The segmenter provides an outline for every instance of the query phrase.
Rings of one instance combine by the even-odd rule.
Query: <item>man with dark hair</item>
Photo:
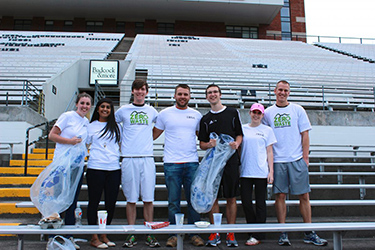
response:
[[[190,87],[185,84],[178,84],[175,89],[174,99],[176,100],[175,106],[169,107],[161,111],[159,115],[153,131],[155,140],[165,131],[164,164],[164,169],[166,185],[168,190],[168,215],[170,224],[176,224],[175,219],[175,214],[181,212],[180,204],[181,196],[181,187],[183,186],[186,199],[188,203],[188,225],[200,220],[200,216],[193,208],[190,201],[190,190],[192,181],[199,164],[196,142],[196,135],[199,130],[199,123],[202,116],[198,111],[188,107],[188,103],[190,99]],[[203,246],[204,242],[201,237],[197,235],[192,235],[191,240],[192,244],[196,246]],[[167,247],[176,247],[177,243],[177,239],[174,235],[169,237],[166,243]]]
[[[201,118],[199,134],[198,138],[200,142],[200,148],[206,150],[216,146],[216,140],[210,138],[210,133],[214,132],[219,135],[224,134],[230,135],[235,141],[231,142],[230,146],[237,151],[233,155],[227,162],[224,168],[223,176],[221,182],[221,190],[222,194],[226,199],[226,215],[228,224],[235,224],[236,220],[237,210],[236,198],[239,194],[239,170],[240,162],[239,155],[237,150],[242,141],[243,133],[239,114],[236,109],[224,106],[221,102],[221,90],[219,86],[215,84],[211,84],[206,89],[206,99],[209,101],[211,108],[210,112],[209,112]],[[221,243],[220,235],[217,233],[212,233],[209,237],[206,246],[216,246]],[[238,245],[233,233],[228,233],[226,240],[227,246],[233,247],[237,247]],[[219,208],[218,201],[217,198],[209,214],[211,223],[213,223],[213,213],[219,213]]]
[[[288,102],[288,98],[290,93],[290,85],[286,80],[282,80],[277,83],[274,91],[277,103],[266,109],[264,114],[263,123],[271,127],[277,139],[277,143],[273,144],[274,158],[274,176],[273,191],[276,195],[275,203],[277,218],[279,223],[285,223],[286,219],[286,196],[289,192],[294,195],[298,195],[300,202],[300,212],[305,223],[311,223],[311,207],[309,197],[310,190],[308,169],[309,161],[309,131],[312,127],[305,111],[300,105]],[[314,232],[305,232],[304,242],[320,246],[327,245],[327,241],[321,238]],[[290,246],[291,244],[285,231],[280,236],[278,244],[282,246]]]
[[[142,80],[135,80],[132,85],[132,93],[134,98],[134,102],[123,106],[115,112],[116,122],[122,123],[121,144],[121,151],[123,159],[121,167],[122,177],[122,186],[123,192],[127,200],[126,212],[129,225],[134,225],[136,220],[136,204],[141,193],[144,206],[144,219],[149,222],[153,222],[153,206],[156,177],[156,172],[153,154],[153,140],[152,135],[153,123],[155,123],[158,113],[154,108],[145,103],[145,98],[148,93],[148,84]],[[129,235],[123,245],[125,247],[132,247],[137,244],[136,235]],[[159,243],[153,235],[148,235],[145,243],[151,247],[160,247]]]

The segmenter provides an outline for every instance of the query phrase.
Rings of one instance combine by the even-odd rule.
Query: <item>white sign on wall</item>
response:
[[[119,70],[118,72],[119,67],[119,63],[118,61],[100,60],[91,60],[90,63],[90,80],[89,84],[91,85],[95,85],[95,81],[97,80],[97,81],[100,85],[107,86],[117,86],[118,83],[117,78],[118,80]]]

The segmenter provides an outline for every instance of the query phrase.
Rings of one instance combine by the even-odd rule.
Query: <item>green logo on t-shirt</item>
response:
[[[291,118],[289,114],[276,114],[274,118],[274,126],[275,128],[290,127],[291,125]]]
[[[146,113],[142,111],[141,112],[133,111],[130,115],[130,124],[133,125],[148,125],[148,117],[147,113]]]

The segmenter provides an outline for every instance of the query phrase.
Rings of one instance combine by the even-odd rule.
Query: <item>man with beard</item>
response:
[[[183,186],[186,199],[188,203],[188,225],[200,220],[200,216],[193,208],[190,201],[190,190],[192,181],[199,164],[196,142],[196,136],[199,130],[199,123],[202,116],[198,111],[188,107],[188,103],[190,99],[190,87],[185,84],[179,84],[175,89],[174,99],[176,100],[176,105],[166,108],[160,112],[157,121],[153,130],[153,136],[156,140],[165,130],[164,165],[164,169],[166,185],[168,190],[168,215],[170,224],[176,224],[175,219],[175,214],[181,212],[180,202],[181,198],[181,187]],[[203,246],[204,242],[200,236],[192,234],[191,239],[192,244],[196,246]],[[167,247],[176,247],[177,243],[177,239],[175,235],[171,235],[166,242]]]

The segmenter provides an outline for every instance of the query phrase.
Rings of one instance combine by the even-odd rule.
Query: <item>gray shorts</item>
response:
[[[309,176],[308,167],[305,161],[301,157],[301,159],[293,162],[279,163],[274,163],[274,174],[273,193],[277,194],[278,193],[289,193],[289,187],[290,189],[290,194],[295,195],[299,195],[307,193],[311,191],[309,183]]]

